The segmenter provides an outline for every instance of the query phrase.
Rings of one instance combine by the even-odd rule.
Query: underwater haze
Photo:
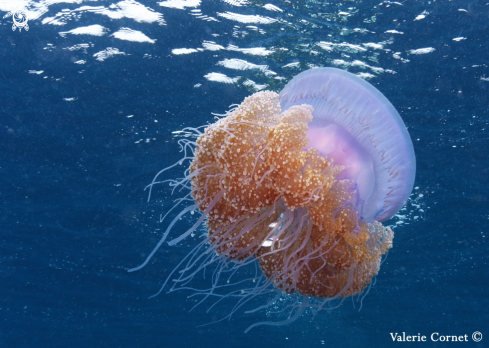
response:
[[[0,347],[398,347],[425,336],[426,341],[410,343],[423,346],[489,346],[489,240],[489,1],[445,0],[418,1],[346,0],[325,1],[181,0],[42,0],[0,0]],[[185,128],[209,125],[249,95],[261,91],[280,92],[293,77],[310,68],[337,67],[359,76],[377,88],[398,111],[411,138],[416,156],[416,175],[413,190],[405,207],[383,223],[394,231],[393,247],[383,258],[380,270],[364,293],[337,301],[326,309],[308,308],[288,325],[247,327],[264,321],[279,322],[287,320],[294,296],[271,291],[235,310],[233,297],[201,299],[192,287],[169,292],[170,288],[151,298],[183,258],[191,252],[206,232],[203,227],[176,245],[164,244],[140,271],[127,272],[145,261],[168,227],[159,220],[176,202],[163,185],[153,187],[149,201],[147,187],[159,171],[181,160],[179,141],[186,138]],[[196,219],[194,215],[177,226],[170,239],[178,238]],[[178,165],[165,179],[183,178],[186,167]],[[212,271],[193,280],[203,289],[213,276]],[[235,283],[250,276],[257,267],[251,263],[244,274],[235,274]]]

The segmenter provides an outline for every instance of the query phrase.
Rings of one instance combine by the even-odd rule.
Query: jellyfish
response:
[[[301,73],[292,79],[279,94],[269,91],[256,92],[202,131],[198,128],[186,130],[196,135],[196,140],[182,139],[180,144],[184,154],[183,160],[159,172],[149,187],[150,193],[162,173],[186,161],[190,162],[183,179],[170,181],[174,190],[186,190],[186,195],[178,200],[172,210],[191,201],[168,225],[161,240],[143,264],[129,271],[141,269],[167,239],[175,224],[187,214],[200,210],[200,216],[186,231],[167,243],[174,246],[205,225],[205,237],[172,272],[161,288],[185,288],[195,275],[214,265],[211,288],[195,291],[204,298],[238,298],[238,304],[233,308],[232,314],[251,298],[272,291],[281,294],[297,294],[303,299],[301,305],[292,305],[293,310],[287,319],[277,324],[284,324],[295,321],[312,302],[319,309],[333,300],[361,294],[379,271],[382,257],[392,246],[393,230],[381,224],[398,212],[406,202],[413,188],[415,175],[415,157],[412,142],[403,121],[391,103],[373,85],[350,73],[336,68],[315,68]],[[240,281],[235,282],[227,294],[217,294],[231,285],[221,282],[223,275],[250,264],[256,265],[257,275],[252,277],[255,285],[240,289]],[[276,325],[271,322],[261,322],[251,326],[262,324]]]

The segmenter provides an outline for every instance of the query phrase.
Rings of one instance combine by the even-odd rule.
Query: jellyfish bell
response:
[[[323,68],[306,71],[291,80],[279,95],[269,91],[255,93],[202,132],[198,129],[186,129],[195,135],[196,141],[181,139],[180,144],[190,165],[183,180],[170,180],[174,191],[191,190],[178,200],[172,211],[187,203],[190,195],[194,203],[182,209],[168,225],[160,241],[141,266],[128,270],[134,271],[144,267],[184,215],[198,209],[202,214],[186,232],[170,240],[168,245],[174,245],[191,235],[205,222],[206,233],[203,240],[177,265],[159,290],[193,289],[202,299],[217,298],[217,302],[227,298],[236,298],[237,302],[228,317],[252,298],[272,292],[283,294],[297,294],[303,299],[300,305],[291,304],[293,314],[278,323],[256,323],[269,325],[286,324],[299,317],[309,305],[321,310],[333,300],[362,293],[379,270],[381,258],[392,246],[393,231],[380,223],[400,210],[413,188],[415,163],[411,140],[402,121],[392,105],[371,85],[351,74],[337,69]],[[214,267],[210,288],[199,290],[188,285],[197,276],[210,268]],[[230,279],[238,271],[248,265],[258,265],[255,276],[230,283]],[[174,167],[179,163],[160,171],[149,186],[151,190],[163,172]],[[260,309],[272,306],[272,300]]]
[[[280,104],[284,111],[293,105],[304,104],[311,105],[314,109],[308,132],[309,146],[317,149],[328,158],[333,159],[335,163],[346,167],[338,178],[351,180],[357,183],[356,208],[363,219],[368,222],[377,221],[384,221],[391,217],[404,206],[413,188],[416,168],[414,151],[411,139],[400,116],[394,107],[383,94],[370,84],[357,76],[340,69],[332,68],[319,68],[305,71],[293,78],[280,93]]]

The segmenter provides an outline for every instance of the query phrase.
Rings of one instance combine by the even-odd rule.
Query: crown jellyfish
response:
[[[193,233],[205,221],[207,236],[175,270],[181,274],[175,281],[185,285],[196,273],[215,261],[220,265],[218,272],[230,267],[236,269],[256,260],[266,280],[252,289],[242,290],[243,297],[256,295],[271,287],[282,293],[297,293],[304,296],[304,303],[309,303],[310,297],[327,301],[361,293],[379,271],[381,257],[392,247],[393,231],[380,223],[395,214],[406,202],[413,187],[415,175],[415,158],[411,139],[401,118],[393,106],[376,88],[353,74],[335,68],[319,68],[306,71],[293,78],[279,94],[268,91],[253,94],[202,133],[196,129],[198,136],[196,142],[186,140],[180,142],[191,164],[183,180],[173,182],[174,186],[189,187],[194,204],[186,208],[171,222],[157,246],[142,265],[129,271],[142,268],[166,239],[173,225],[186,213],[198,209],[203,213],[195,224],[183,234],[168,243],[174,245]],[[206,293],[209,297],[220,285],[213,279],[213,287]],[[286,323],[300,315],[298,310]]]

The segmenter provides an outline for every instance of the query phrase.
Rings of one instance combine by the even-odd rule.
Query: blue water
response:
[[[489,4],[485,1],[337,1],[276,1],[271,8],[266,2],[241,0],[169,2],[141,1],[11,1],[0,1],[1,17],[18,8],[27,9],[29,30],[12,30],[12,16],[0,21],[0,347],[339,347],[398,346],[409,343],[393,342],[390,333],[425,334],[429,341],[420,345],[441,346],[450,344],[430,341],[430,334],[468,335],[468,342],[456,344],[485,347],[489,339],[488,261],[489,177],[489,51],[487,43]],[[126,270],[140,264],[160,239],[159,215],[173,203],[163,192],[156,192],[149,204],[144,188],[158,171],[181,158],[173,131],[214,122],[213,112],[221,114],[250,94],[262,88],[279,91],[291,77],[312,66],[335,66],[361,75],[380,90],[399,111],[412,138],[417,160],[415,189],[407,208],[385,224],[394,226],[394,244],[360,310],[359,303],[347,299],[335,310],[305,314],[289,326],[255,328],[245,335],[247,326],[267,319],[267,312],[235,313],[230,320],[198,328],[229,313],[233,303],[224,303],[208,312],[206,303],[189,313],[195,302],[188,291],[175,292],[148,299],[191,247],[192,241],[161,249],[144,269],[130,274]],[[482,332],[483,340],[476,344],[470,336],[476,331]]]

